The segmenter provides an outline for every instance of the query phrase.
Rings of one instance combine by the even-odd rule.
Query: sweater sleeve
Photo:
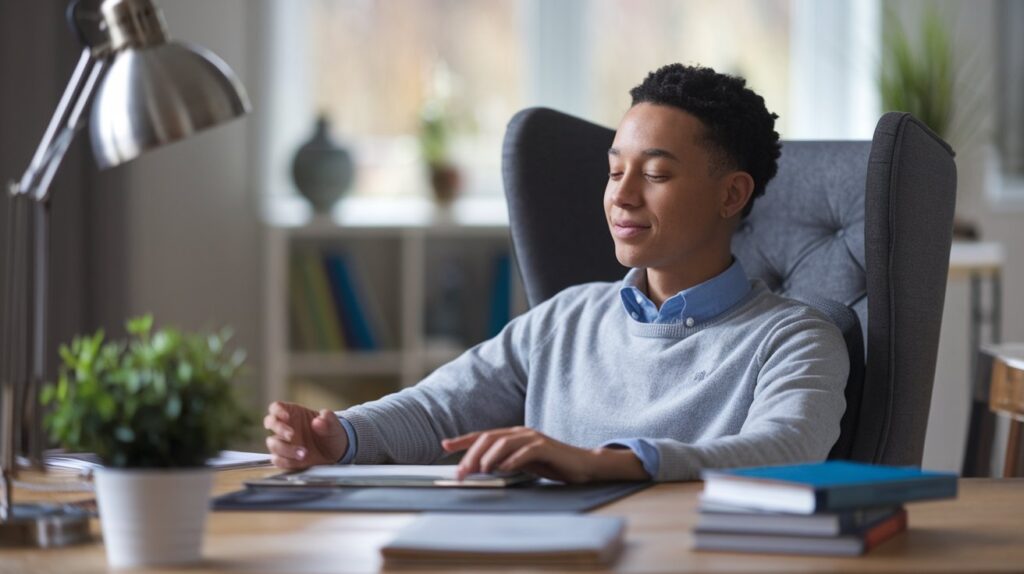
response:
[[[454,360],[438,369],[418,384],[378,400],[337,412],[354,427],[358,443],[353,462],[359,464],[397,463],[402,464],[432,464],[446,454],[440,446],[442,440],[475,431],[523,424],[529,355],[534,337],[544,335],[538,319],[549,305],[545,303],[514,319],[497,336],[470,349]]]
[[[658,449],[660,462],[656,481],[696,480],[703,469],[823,461],[839,436],[841,418],[845,409],[844,390],[849,370],[849,358],[841,333],[830,321],[809,311],[791,319],[782,321],[769,335],[757,353],[761,365],[754,389],[753,400],[739,434],[700,441],[690,444],[670,439],[649,439]]]

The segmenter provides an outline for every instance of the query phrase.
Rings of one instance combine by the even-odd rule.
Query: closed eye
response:
[[[609,179],[616,181],[620,180],[624,174],[621,172],[614,171],[609,173]]]
[[[648,174],[644,174],[647,179],[652,182],[658,183],[666,181],[669,177],[665,175],[653,174],[646,173]]]

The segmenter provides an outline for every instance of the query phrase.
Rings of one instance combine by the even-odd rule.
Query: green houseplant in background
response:
[[[923,15],[917,46],[912,47],[910,39],[899,19],[890,12],[883,35],[883,55],[879,82],[882,105],[885,111],[908,111],[923,122],[944,139],[949,140],[954,110],[954,67],[952,43],[944,20],[935,7],[929,4]]]
[[[443,60],[435,61],[424,90],[425,96],[419,115],[418,137],[421,156],[426,166],[435,201],[442,206],[449,204],[454,200],[460,186],[461,180],[460,172],[452,157],[452,142],[457,128],[462,124],[454,96],[457,79]]]
[[[888,7],[882,39],[882,56],[879,74],[879,88],[883,110],[909,112],[949,143],[959,155],[974,142],[982,124],[977,90],[961,102],[956,96],[956,83],[971,83],[981,78],[967,78],[968,73],[976,76],[983,67],[959,65],[954,54],[954,45],[950,30],[954,16],[944,15],[934,3],[927,3],[921,8],[916,34],[908,34],[893,4]],[[975,225],[957,216],[954,221],[954,237],[962,239],[977,239],[978,233]]]
[[[52,408],[43,423],[54,439],[70,450],[95,452],[105,465],[95,475],[97,496],[108,560],[113,567],[193,562],[200,559],[202,536],[212,482],[212,469],[204,467],[205,461],[247,434],[253,420],[237,402],[232,384],[242,368],[245,353],[227,349],[229,334],[188,334],[167,327],[154,332],[151,315],[128,321],[128,341],[105,341],[103,332],[76,338],[59,349],[63,363],[57,383],[45,386],[40,400]]]
[[[447,113],[443,101],[429,101],[423,108],[420,115],[419,142],[422,156],[426,164],[434,197],[439,204],[445,205],[453,201],[458,190],[460,178],[458,169],[451,160],[450,151],[453,122]]]

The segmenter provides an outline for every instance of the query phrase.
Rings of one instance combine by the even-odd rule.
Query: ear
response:
[[[729,219],[742,212],[754,191],[754,183],[752,177],[746,171],[735,171],[724,176],[722,180],[720,214],[723,219]]]

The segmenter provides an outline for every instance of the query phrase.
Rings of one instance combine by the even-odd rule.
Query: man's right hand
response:
[[[337,463],[344,455],[348,447],[347,435],[337,416],[329,410],[325,409],[318,412],[297,404],[275,401],[268,406],[268,413],[264,419],[264,427],[274,434],[266,438],[266,445],[271,455],[271,461],[276,467],[289,470],[300,470],[316,465]]]

